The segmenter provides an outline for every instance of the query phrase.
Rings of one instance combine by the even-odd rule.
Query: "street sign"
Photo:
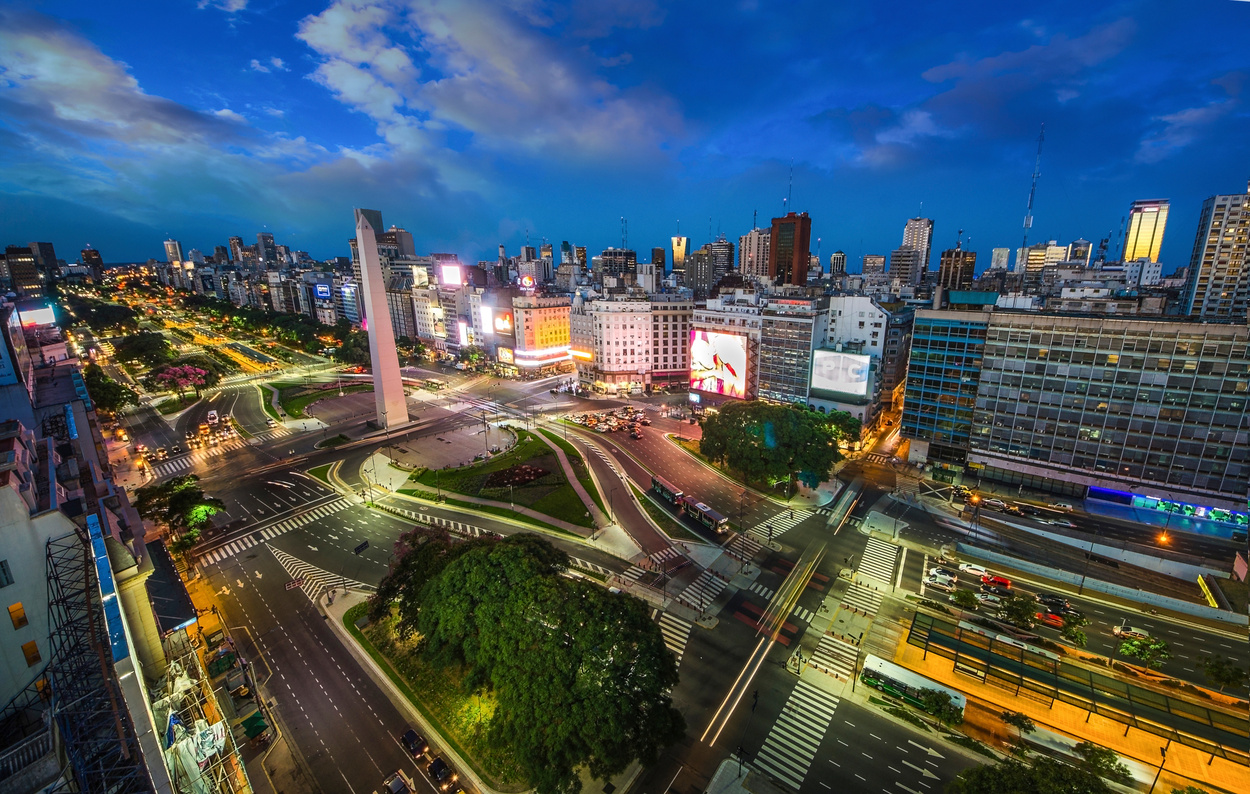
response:
[[[369,543],[367,539],[355,547],[354,554],[358,555],[368,548],[369,548]]]
[[[289,591],[290,590],[298,589],[304,584],[305,580],[301,577],[302,578],[298,578],[290,580],[285,584],[285,589]]]

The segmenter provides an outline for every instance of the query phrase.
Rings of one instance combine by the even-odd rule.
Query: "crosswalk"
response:
[[[725,587],[728,581],[719,577],[710,569],[705,571],[680,594],[678,600],[702,613]]]
[[[847,681],[855,675],[855,669],[858,657],[858,648],[854,645],[827,633],[822,638],[817,648],[810,658],[810,665],[826,673]]]
[[[791,614],[803,621],[810,624],[815,616],[815,613],[801,606],[796,605]]]
[[[665,567],[665,563],[683,556],[682,551],[676,547],[671,546],[647,556],[647,559],[652,567],[658,569]]]
[[[889,454],[873,452],[862,456],[862,460],[864,460],[882,464],[890,462],[890,458]]]
[[[614,575],[614,572],[600,565],[583,560],[579,558],[570,558],[570,563],[571,567],[591,572],[607,577]]]
[[[233,450],[243,447],[245,443],[242,439],[232,438],[216,446],[205,449],[196,449],[174,458],[152,463],[152,469],[155,476],[159,479],[191,467],[193,463],[212,459]]]
[[[347,500],[337,498],[332,501],[294,517],[276,523],[265,529],[249,533],[244,537],[202,555],[200,561],[204,564],[216,564],[256,545],[266,543],[276,537],[313,521],[333,514],[349,506]]]
[[[873,587],[860,582],[854,582],[840,600],[843,608],[854,610],[867,615],[874,615],[878,611],[883,598],[882,592]]]
[[[767,601],[772,599],[775,594],[774,590],[763,585],[758,582],[753,582],[747,589],[751,592],[757,594]],[[810,624],[815,617],[815,613],[804,607],[796,605],[792,611],[791,614],[803,621]]]
[[[299,588],[314,604],[328,590],[334,588],[375,589],[371,586],[316,567],[270,545],[269,549],[291,578],[296,581],[301,581]]]
[[[678,662],[681,661],[693,624],[689,622],[676,617],[666,612],[660,614],[657,610],[653,610],[653,619],[658,612],[658,622],[666,647],[673,652]]]
[[[727,545],[729,550],[736,558],[748,561],[752,559],[763,548],[763,544],[752,536],[747,534],[740,533],[736,535],[732,541]]]
[[[805,509],[795,509],[782,512],[750,529],[748,533],[761,541],[774,540],[787,531],[813,515],[817,512]]]
[[[762,585],[757,582],[753,582],[748,588],[749,591],[757,594],[767,600],[771,599],[775,592],[775,591]]]
[[[874,537],[870,537],[865,548],[857,569],[861,577],[869,577],[888,585],[893,583],[895,567],[899,548]]]
[[[838,698],[800,679],[757,755],[755,763],[756,768],[780,782],[796,790],[800,789],[839,702]]]

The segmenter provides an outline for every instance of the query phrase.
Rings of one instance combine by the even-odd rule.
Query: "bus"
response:
[[[426,380],[424,384],[426,388],[435,391],[446,389],[448,385],[446,381],[436,378],[431,378]]]
[[[659,496],[669,504],[675,507],[679,506],[684,495],[683,492],[664,479],[653,475],[652,478],[651,489],[653,493]]]
[[[702,525],[714,531],[718,534],[725,534],[728,530],[728,518],[719,513],[704,503],[697,501],[694,497],[682,496],[681,501],[685,514]]]
[[[966,705],[966,699],[963,694],[917,674],[907,669],[869,653],[865,658],[859,679],[869,686],[919,707],[924,707],[923,698],[924,690],[935,690],[950,695],[951,703],[962,712]]]

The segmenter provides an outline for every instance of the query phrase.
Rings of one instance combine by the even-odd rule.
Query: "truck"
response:
[[[214,426],[218,424],[219,420],[218,412],[215,410],[210,410],[207,415],[207,420],[208,424]]]

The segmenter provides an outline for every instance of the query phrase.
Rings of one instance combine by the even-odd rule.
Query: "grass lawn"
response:
[[[272,385],[268,384],[261,384],[261,401],[264,411],[273,419],[280,421],[281,417],[276,409],[272,406],[271,401],[273,391],[275,391]]]
[[[562,536],[580,538],[579,535],[506,508],[498,508],[493,506],[476,504],[444,496],[441,503],[453,506],[465,508],[473,511],[512,519]],[[436,502],[436,493],[422,489],[410,488],[400,488],[396,493],[432,502]]]
[[[272,384],[278,390],[280,407],[292,418],[303,418],[305,409],[312,403],[319,400],[338,396],[338,388],[332,385],[328,388],[317,388],[323,384],[309,385],[289,383]],[[373,391],[373,384],[354,384],[342,387],[343,394]]]
[[[343,434],[339,434],[334,437],[329,438],[315,444],[319,448],[331,448],[351,441],[350,438]]]
[[[516,763],[507,749],[487,741],[486,733],[497,703],[489,693],[477,692],[468,695],[462,691],[460,671],[452,668],[440,668],[427,664],[416,651],[418,637],[400,639],[394,631],[395,618],[380,620],[361,629],[354,622],[365,613],[366,605],[360,604],[348,610],[344,617],[344,626],[381,668],[404,695],[440,735],[436,738],[451,746],[491,788],[505,792],[520,792],[528,788]]]
[[[328,472],[333,464],[325,464],[308,470],[308,474],[330,485],[330,482],[328,478]]]
[[[594,502],[606,516],[607,511],[601,496],[595,485],[585,461],[572,444],[554,433],[541,428],[539,431],[564,451],[577,475],[577,479],[591,496]]]
[[[527,431],[517,429],[518,443],[509,451],[471,466],[437,471],[426,469],[413,475],[412,479],[431,490],[440,486],[442,490],[524,506],[570,523],[594,529],[593,521],[578,496],[566,479],[556,455],[543,441]],[[487,486],[490,475],[519,465],[531,466],[547,471],[545,475],[524,484],[511,487],[505,485]],[[484,506],[471,505],[472,509],[492,512]]]
[[[199,398],[192,395],[186,395],[184,398],[172,397],[166,399],[155,406],[159,413],[163,415],[168,415],[176,413],[190,407],[199,401]]]
[[[706,542],[704,538],[698,536],[675,519],[664,509],[631,483],[630,485],[639,503],[651,518],[665,533],[674,538],[684,538],[702,542]]]

